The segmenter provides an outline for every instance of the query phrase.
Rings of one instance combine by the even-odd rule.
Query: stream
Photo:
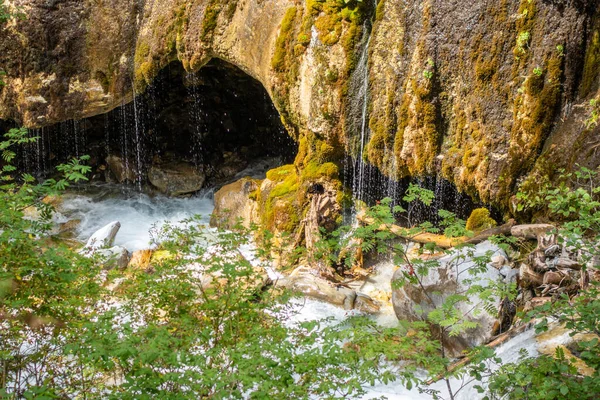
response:
[[[97,230],[112,221],[120,221],[121,227],[116,237],[115,244],[126,247],[130,252],[150,247],[151,236],[149,232],[154,226],[158,227],[167,222],[174,223],[199,214],[207,224],[213,208],[212,193],[206,192],[186,198],[171,198],[160,195],[148,195],[126,187],[103,184],[89,187],[83,192],[72,192],[65,195],[61,210],[66,219],[81,219],[77,232],[77,238],[84,241]],[[308,298],[293,301],[297,312],[290,317],[290,323],[331,318],[333,322],[342,322],[351,315],[356,315],[357,311],[347,311],[333,305]],[[538,343],[532,329],[513,338],[497,348],[497,353],[505,363],[518,360],[520,350],[525,349],[531,355],[538,355]],[[389,399],[431,399],[428,395],[419,393],[417,389],[408,390],[397,382],[385,385],[379,384],[368,388],[364,399],[384,396]],[[386,261],[378,263],[374,268],[374,274],[363,284],[361,291],[369,296],[382,291],[391,291],[389,280],[394,267],[393,263]],[[381,314],[375,317],[379,324],[389,326],[397,321],[390,306],[382,308]],[[458,399],[476,399],[484,397],[470,385],[464,388],[459,394]],[[438,381],[431,388],[445,392],[445,385]],[[460,381],[452,382],[453,386],[460,387]]]

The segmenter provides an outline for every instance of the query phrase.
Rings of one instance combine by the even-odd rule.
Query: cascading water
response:
[[[133,90],[133,102],[132,100],[133,108],[134,129],[135,133],[135,143],[136,175],[136,184],[137,188],[141,191],[142,187],[143,176],[142,163],[142,144],[141,131],[144,127],[140,127],[142,119],[138,112],[137,99],[137,95],[135,91],[135,86],[136,85],[132,84]]]
[[[346,182],[346,186],[350,186],[355,199],[363,201],[365,200],[366,185],[368,185],[368,168],[365,158],[365,153],[366,147],[370,138],[370,131],[368,123],[369,77],[368,55],[369,51],[371,25],[370,21],[366,21],[363,27],[363,36],[361,53],[357,66],[352,75],[350,83],[351,92],[354,94],[349,106],[349,116],[351,116],[351,124],[354,131],[354,147],[350,149],[350,156],[345,167],[346,176],[350,175],[352,179],[351,185]]]

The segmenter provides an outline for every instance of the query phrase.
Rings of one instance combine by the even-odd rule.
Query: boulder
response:
[[[276,282],[276,286],[281,286],[310,297],[343,307],[350,311],[354,306],[355,300],[357,295],[354,290],[341,285],[336,285],[316,275],[316,272],[305,266],[300,266],[293,271],[289,276]]]
[[[104,269],[108,270],[117,268],[118,269],[122,269],[126,268],[129,263],[130,259],[130,255],[127,249],[121,246],[115,246],[110,248],[104,249],[99,249],[94,252],[94,256],[98,257]]]
[[[136,182],[137,175],[135,171],[132,166],[127,163],[124,159],[116,155],[109,155],[105,160],[107,164],[110,171],[115,179],[120,183],[126,182],[127,181],[132,182]]]
[[[554,225],[546,224],[525,224],[521,225],[516,225],[511,228],[511,235],[517,237],[528,239],[535,239],[537,240],[540,235],[543,235],[548,233],[555,229]]]
[[[161,192],[170,196],[178,196],[199,191],[203,186],[205,179],[205,175],[196,167],[188,163],[178,162],[164,164],[152,166],[148,173],[148,178],[151,184],[161,191]]]
[[[92,253],[96,250],[104,248],[110,248],[114,243],[115,238],[121,226],[120,222],[116,221],[113,221],[100,229],[93,234],[88,240],[83,250],[88,253]]]
[[[369,296],[365,294],[357,292],[356,297],[354,304],[354,309],[361,311],[368,314],[377,314],[380,310],[380,306],[378,302]]]
[[[79,226],[82,220],[78,219],[73,219],[66,222],[62,223],[59,224],[58,229],[58,233],[60,234],[72,232],[76,230]]]
[[[214,194],[214,210],[211,216],[210,225],[225,228],[230,228],[237,224],[238,220],[241,220],[244,226],[249,227],[251,223],[259,223],[258,212],[258,202],[253,198],[253,193],[259,189],[258,182],[250,178],[244,178],[224,186]]]
[[[504,279],[500,272],[489,263],[484,271],[476,275],[472,275],[468,271],[477,267],[474,258],[487,255],[491,256],[500,255],[506,258],[504,251],[489,241],[485,241],[470,249],[457,249],[442,257],[438,258],[439,266],[430,269],[428,274],[422,277],[421,281],[422,285],[408,283],[397,289],[392,283],[392,302],[397,319],[414,321],[421,320],[424,314],[428,314],[443,303],[448,296],[458,293],[464,293],[473,285],[487,286],[490,281],[495,282]],[[489,314],[482,309],[485,302],[471,295],[471,301],[457,303],[456,308],[470,320],[479,324],[476,328],[470,329],[456,337],[447,337],[446,343],[447,350],[453,355],[458,355],[468,348],[486,343],[493,337],[495,327],[499,326],[498,316]],[[403,271],[407,269],[401,266],[394,274],[392,282],[403,279]],[[493,299],[494,309],[499,310],[501,305],[501,298]]]
[[[151,259],[153,255],[154,250],[148,249],[140,250],[133,252],[133,253],[127,267],[129,268],[136,269],[146,270],[150,267],[151,263]]]

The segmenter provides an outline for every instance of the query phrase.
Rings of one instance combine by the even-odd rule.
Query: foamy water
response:
[[[132,191],[121,191],[118,187],[106,185],[89,194],[66,194],[60,210],[71,219],[80,219],[81,223],[77,230],[77,238],[84,242],[96,231],[112,221],[118,221],[122,224],[115,240],[115,245],[123,246],[131,252],[152,247],[150,231],[153,227],[159,227],[168,222],[173,224],[196,215],[201,215],[203,221],[208,224],[213,208],[212,194],[208,193],[187,198],[171,198],[160,195],[154,196]]]

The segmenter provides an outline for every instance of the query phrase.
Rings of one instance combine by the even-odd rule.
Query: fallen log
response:
[[[471,238],[464,236],[454,238],[443,235],[428,233],[427,232],[412,234],[410,229],[391,224],[381,224],[377,230],[388,231],[399,237],[421,244],[433,243],[438,247],[446,249],[462,244],[477,244],[483,242],[492,236],[510,233],[511,229],[516,223],[514,220],[510,220],[507,224],[486,230]],[[357,218],[361,223],[368,224],[374,224],[374,219],[360,213]]]
[[[488,229],[481,232],[475,236],[464,241],[464,243],[469,244],[478,244],[486,240],[491,236],[504,235],[510,235],[512,227],[516,225],[516,221],[514,219],[510,219],[508,222],[500,226]]]

